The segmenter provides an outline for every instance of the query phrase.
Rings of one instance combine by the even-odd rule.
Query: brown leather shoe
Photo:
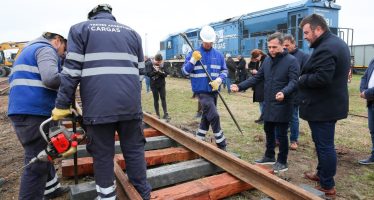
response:
[[[316,173],[312,172],[304,172],[304,178],[314,181],[319,182],[320,180],[320,179],[317,175]]]
[[[315,189],[320,190],[322,192],[324,192],[326,197],[333,199],[335,199],[336,195],[336,189],[334,187],[330,189],[325,189],[320,186],[316,186]]]
[[[291,151],[292,150],[295,150],[299,147],[298,146],[297,142],[292,142],[290,146]]]

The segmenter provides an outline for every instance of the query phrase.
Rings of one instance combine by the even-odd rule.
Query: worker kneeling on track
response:
[[[223,55],[212,47],[213,43],[216,39],[216,35],[212,27],[206,26],[201,29],[200,36],[203,41],[202,46],[194,52],[190,52],[187,56],[182,69],[183,74],[190,76],[192,88],[193,92],[197,95],[202,106],[203,113],[201,119],[200,125],[196,135],[200,139],[204,140],[207,132],[209,129],[209,125],[211,125],[215,138],[217,146],[222,150],[226,150],[226,140],[220,125],[220,118],[216,107],[218,94],[218,91],[222,82],[226,77],[228,72]],[[213,80],[210,81],[204,69],[205,68]],[[201,66],[203,62],[204,66]]]
[[[42,122],[48,119],[54,106],[58,88],[60,84],[59,72],[61,71],[61,62],[66,49],[66,41],[64,37],[59,34],[52,32],[45,32],[42,36],[31,42],[25,47],[14,64],[10,78],[10,88],[8,114],[18,138],[24,149],[24,164],[29,163],[32,158],[36,157],[38,153],[42,151],[47,147],[47,143],[43,138],[39,131],[39,127]],[[37,161],[25,167],[21,179],[19,194],[19,199],[42,199],[44,195],[45,199],[61,196],[70,190],[66,187],[61,187],[56,174],[56,171],[52,163],[48,162]],[[49,126],[45,126],[46,132]]]
[[[93,157],[96,187],[99,199],[115,200],[116,196],[116,186],[114,174],[114,133],[118,132],[121,147],[126,163],[126,171],[130,181],[145,200],[150,198],[151,187],[146,179],[146,164],[144,154],[145,140],[142,129],[141,86],[145,68],[143,52],[139,34],[129,27],[116,22],[115,17],[111,14],[112,8],[107,4],[99,4],[88,15],[89,20],[72,26],[69,33],[68,50],[64,67],[61,77],[61,84],[56,101],[56,106],[52,114],[55,121],[67,115],[67,111],[72,103],[72,98],[79,83],[80,83],[80,92],[83,108],[83,122],[87,128],[88,141],[87,149]],[[90,28],[98,26],[118,28],[118,32],[104,29]]]

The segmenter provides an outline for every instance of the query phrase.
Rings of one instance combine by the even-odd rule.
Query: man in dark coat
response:
[[[226,85],[228,90],[229,95],[231,91],[230,88],[232,82],[235,81],[235,75],[237,66],[236,65],[232,57],[231,58],[231,54],[226,54],[226,65],[228,69],[228,75],[225,80],[226,81]]]
[[[323,191],[328,196],[333,198],[336,194],[334,176],[336,173],[337,160],[334,143],[334,139],[335,127],[337,120],[346,118],[348,113],[348,94],[347,79],[350,66],[350,53],[347,44],[341,39],[330,32],[325,20],[321,15],[313,14],[303,19],[299,27],[303,29],[304,37],[310,44],[310,47],[314,49],[309,59],[302,68],[298,83],[299,88],[300,108],[300,118],[307,120],[312,133],[312,137],[316,148],[318,160],[317,173],[305,172],[305,177],[315,181],[319,181],[320,185],[317,189]]]
[[[298,146],[299,128],[299,108],[297,100],[297,90],[295,93],[295,99],[293,103],[293,114],[290,123],[290,149],[292,150],[296,150]],[[299,64],[300,68],[305,64],[309,57],[309,55],[300,50],[296,47],[296,43],[294,37],[290,34],[288,34],[284,36],[284,48],[288,50],[288,52],[296,58]],[[277,129],[276,131],[276,137],[277,135]]]
[[[263,164],[270,164],[275,162],[275,136],[274,134],[275,128],[279,128],[279,135],[280,139],[279,152],[277,161],[273,166],[274,172],[279,172],[288,170],[287,160],[288,152],[288,143],[287,134],[288,124],[292,114],[292,110],[293,92],[295,91],[299,72],[299,67],[296,58],[283,49],[283,37],[281,33],[277,32],[269,36],[267,40],[268,41],[269,55],[265,60],[261,68],[256,75],[237,85],[232,85],[231,90],[235,92],[244,90],[250,87],[254,87],[262,81],[264,81],[264,130],[266,134],[266,149],[264,157],[262,159],[256,160],[256,163]]]

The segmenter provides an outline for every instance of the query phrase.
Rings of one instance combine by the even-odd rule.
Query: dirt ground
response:
[[[337,185],[338,194],[337,199],[343,200],[348,199],[374,199],[372,189],[374,185],[374,175],[372,166],[361,166],[357,164],[357,160],[368,155],[368,150],[371,144],[366,127],[367,119],[355,118],[349,117],[348,119],[338,123],[337,130],[336,146],[338,154],[338,170],[335,178]],[[8,100],[8,96],[0,96],[0,177],[5,177],[10,175],[8,182],[0,187],[0,200],[18,199],[18,195],[19,179],[20,173],[15,174],[11,174],[13,171],[22,167],[23,159],[23,150],[16,136],[6,115]],[[317,163],[314,149],[314,145],[310,138],[306,123],[302,122],[301,127],[300,144],[298,150],[289,152],[289,170],[279,175],[282,178],[296,185],[303,184],[307,184],[313,186],[312,182],[304,179],[301,174],[305,171],[315,169]],[[259,125],[257,129],[253,128],[251,134],[246,138],[238,137],[236,132],[233,136],[229,134],[225,137],[229,138],[229,151],[237,152],[242,155],[242,159],[252,163],[254,157],[261,154],[252,155],[245,152],[262,152],[264,144],[264,135],[261,127]],[[176,120],[177,114],[183,112],[170,110],[171,115],[175,120],[170,122],[176,126],[192,133],[197,128],[198,124],[196,121],[190,122]],[[229,199],[261,199],[264,195],[257,192],[249,192],[250,198],[246,192]],[[61,179],[62,184],[65,185],[72,182],[72,180]],[[181,82],[177,80],[173,85],[177,85]],[[234,103],[228,98],[230,104],[234,106]],[[169,97],[173,95],[172,91],[168,93]],[[148,110],[146,105],[144,111]],[[66,197],[59,199],[68,199]],[[168,102],[169,105],[174,103]],[[188,113],[191,117],[193,114]],[[355,144],[359,141],[359,145]],[[248,142],[243,140],[248,139]],[[183,85],[180,87],[187,87]]]

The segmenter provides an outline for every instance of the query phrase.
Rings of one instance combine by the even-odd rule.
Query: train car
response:
[[[353,37],[353,30],[348,28],[339,28],[338,23],[338,16],[341,6],[337,5],[334,0],[303,0],[301,1],[238,16],[209,24],[215,31],[217,35],[217,40],[214,44],[214,48],[224,54],[230,53],[233,56],[241,55],[248,59],[252,50],[256,48],[261,49],[265,52],[268,52],[266,38],[271,34],[277,31],[284,33],[288,33],[293,35],[297,42],[297,46],[305,52],[310,52],[309,44],[303,38],[303,31],[298,27],[302,19],[307,16],[314,13],[321,15],[325,18],[332,32],[338,35],[347,42],[347,44],[352,45]],[[169,35],[165,40],[160,42],[160,51],[165,57],[168,62],[167,65],[173,76],[181,76],[180,69],[184,60],[183,59],[190,50],[187,44],[179,34],[179,33]],[[199,35],[200,27],[196,28],[188,29],[184,31],[195,48],[202,44]]]

